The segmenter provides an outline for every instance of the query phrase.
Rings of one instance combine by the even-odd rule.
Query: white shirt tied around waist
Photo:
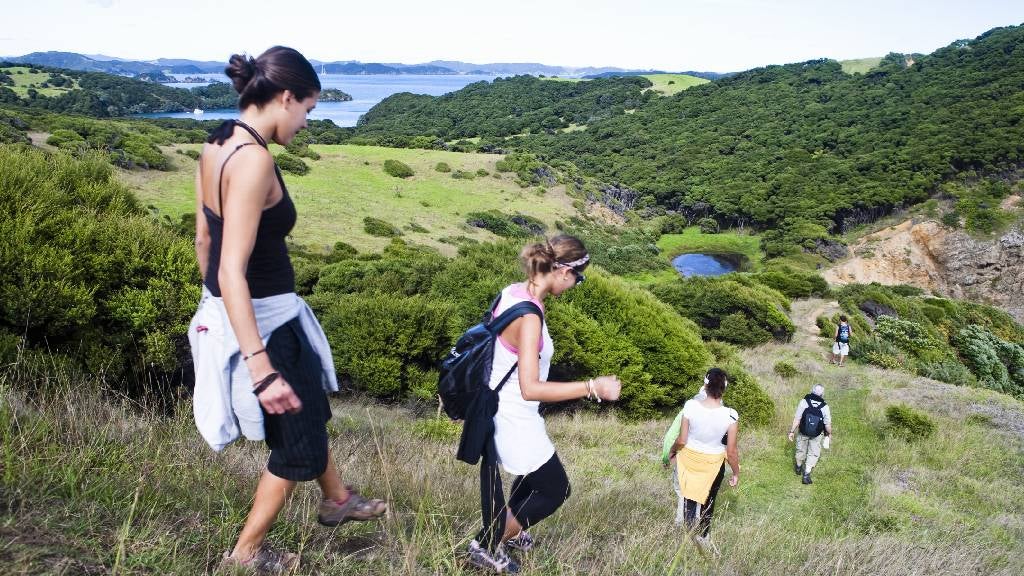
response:
[[[699,399],[691,399],[684,404],[683,417],[689,422],[688,433],[685,447],[705,454],[720,454],[725,452],[725,446],[722,442],[722,438],[727,432],[732,423],[738,421],[738,415],[735,410],[724,405],[714,408],[706,408]]]
[[[499,393],[498,411],[494,418],[495,428],[495,442],[499,461],[507,472],[514,475],[526,475],[538,469],[554,455],[555,449],[546,432],[545,423],[539,412],[540,401],[528,401],[523,399],[520,387],[517,368],[512,374]],[[493,390],[519,359],[518,351],[500,338],[494,349],[490,386]],[[496,316],[519,302],[531,301],[543,310],[543,305],[531,296],[522,284],[514,284],[504,289],[495,312]],[[554,348],[545,320],[542,326],[542,338],[540,344],[539,381],[547,381]],[[525,348],[524,353],[536,354],[536,348]],[[527,343],[519,343],[525,347]]]
[[[241,358],[239,345],[231,327],[222,298],[214,296],[204,287],[198,308],[190,324],[188,334],[195,371],[195,389],[193,397],[193,409],[196,425],[200,433],[213,450],[219,451],[238,438],[240,433],[250,440],[263,440],[265,436],[262,411],[258,399],[252,392],[252,383],[248,370]],[[303,330],[311,346],[320,359],[325,392],[339,390],[331,353],[327,338],[312,311],[303,299],[294,293],[289,293],[252,300],[258,330],[265,347],[273,331],[295,318],[299,319]]]

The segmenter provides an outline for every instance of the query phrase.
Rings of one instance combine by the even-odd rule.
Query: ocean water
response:
[[[388,96],[401,92],[437,96],[458,90],[474,82],[491,81],[497,76],[485,75],[357,75],[324,74],[319,76],[323,88],[337,88],[351,95],[354,100],[347,102],[320,102],[310,115],[310,119],[324,120],[329,119],[339,126],[354,126],[361,115]],[[236,109],[204,110],[203,114],[177,113],[144,114],[138,116],[207,119],[226,119],[239,117]],[[223,74],[202,74],[182,75],[172,75],[182,80],[185,76],[201,77],[210,81],[228,81]],[[203,85],[196,83],[172,83],[166,85],[171,87],[190,88]]]

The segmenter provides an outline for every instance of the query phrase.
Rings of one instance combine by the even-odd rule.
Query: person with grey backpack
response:
[[[789,441],[796,439],[796,447],[794,469],[795,473],[802,476],[802,484],[812,484],[811,472],[819,459],[822,447],[828,448],[832,433],[832,421],[830,408],[824,400],[824,387],[820,385],[815,385],[810,393],[805,396],[798,404],[788,437]]]

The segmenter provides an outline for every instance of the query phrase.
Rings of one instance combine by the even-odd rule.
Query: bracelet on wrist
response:
[[[594,389],[595,383],[593,379],[589,379],[587,385],[588,383],[588,399],[590,393],[593,393],[594,398],[598,403],[602,403],[602,399],[599,395]]]
[[[272,372],[256,383],[253,389],[254,395],[259,396],[264,391],[280,377],[280,372]]]
[[[243,354],[243,361],[247,361],[255,356],[266,352],[266,348],[262,348],[249,354]]]

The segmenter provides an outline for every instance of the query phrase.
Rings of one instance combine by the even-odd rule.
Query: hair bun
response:
[[[232,81],[233,86],[236,91],[241,94],[257,72],[256,61],[252,57],[241,54],[233,54],[229,60],[228,66],[225,69],[225,73]]]

